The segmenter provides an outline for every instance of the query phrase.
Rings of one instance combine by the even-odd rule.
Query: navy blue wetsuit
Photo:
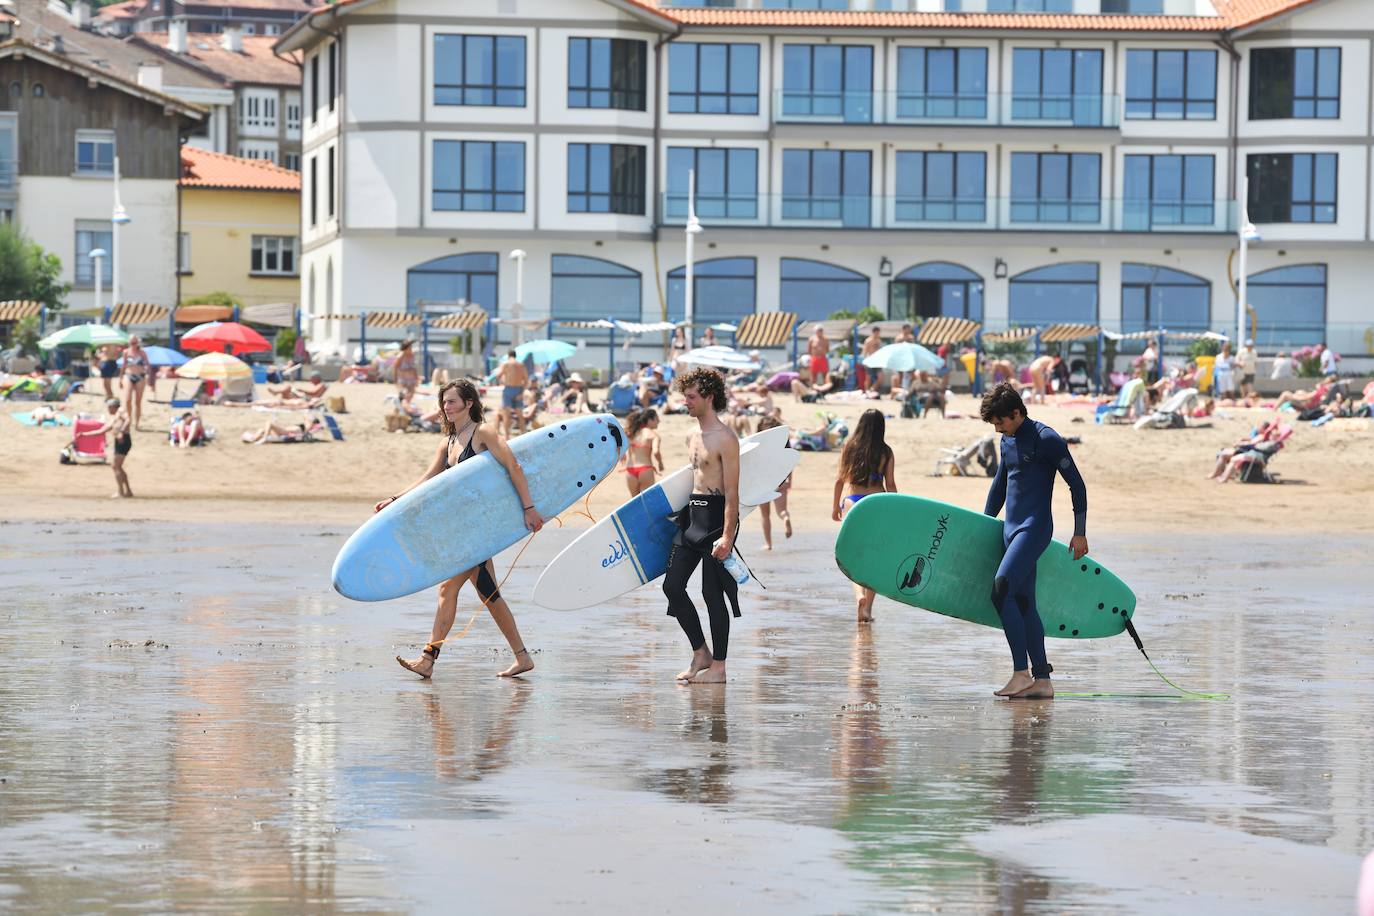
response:
[[[1001,437],[1001,462],[986,501],[985,514],[995,517],[1005,504],[1004,553],[992,586],[992,601],[999,614],[1012,655],[1014,670],[1026,670],[1028,655],[1032,676],[1047,679],[1052,669],[1046,658],[1043,625],[1035,603],[1035,565],[1054,535],[1051,507],[1055,474],[1062,475],[1071,490],[1075,536],[1085,535],[1087,501],[1086,487],[1063,439],[1052,429],[1026,417],[1013,436]]]

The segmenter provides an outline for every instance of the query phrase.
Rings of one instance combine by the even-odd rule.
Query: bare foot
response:
[[[398,655],[396,659],[401,666],[425,679],[431,679],[434,663],[434,658],[423,652],[420,657],[413,661],[408,661],[402,658]]]
[[[533,670],[534,666],[531,655],[523,648],[516,653],[516,660],[506,669],[497,674],[498,677],[514,677],[527,672]]]
[[[689,684],[724,684],[726,680],[726,670],[724,661],[713,661],[710,665],[694,674],[689,680]]]
[[[684,681],[691,680],[696,674],[711,667],[713,662],[711,652],[704,646],[694,651],[692,659],[687,669],[677,675],[675,680]]]
[[[1054,692],[1052,681],[1048,678],[1034,679],[1032,686],[1012,695],[1011,698],[1018,699],[1040,699],[1053,698]]]
[[[790,514],[781,514],[781,517],[784,524],[784,531],[785,537],[790,539],[793,535],[793,529]]]
[[[1011,678],[1003,688],[994,692],[995,696],[1009,697],[1017,694],[1031,687],[1035,682],[1027,671],[1015,671]]]
[[[771,552],[773,548],[772,547],[771,543],[765,542],[760,549],[765,552]]]

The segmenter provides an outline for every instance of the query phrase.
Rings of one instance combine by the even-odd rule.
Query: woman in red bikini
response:
[[[657,430],[659,420],[656,410],[650,408],[631,412],[625,420],[629,443],[625,458],[628,490],[632,498],[651,487],[655,482],[655,464],[659,473],[664,471],[660,439]]]

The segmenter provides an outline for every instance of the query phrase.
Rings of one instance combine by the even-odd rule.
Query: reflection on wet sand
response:
[[[680,688],[687,700],[678,732],[684,743],[694,750],[697,758],[691,766],[666,768],[662,774],[662,790],[666,795],[688,802],[723,806],[734,800],[730,777],[733,769],[730,756],[726,697],[728,688],[720,685],[697,685]]]
[[[428,690],[411,694],[421,703],[432,732],[433,758],[436,775],[444,779],[461,779],[475,781],[508,765],[511,761],[511,743],[522,725],[522,713],[534,688],[528,684],[513,681],[501,687],[505,697],[494,704],[492,709],[478,713],[465,703],[459,715],[445,712],[445,707],[458,704],[458,699],[447,701],[436,692]],[[480,722],[473,721],[479,715],[488,721]],[[464,747],[459,749],[460,739]]]

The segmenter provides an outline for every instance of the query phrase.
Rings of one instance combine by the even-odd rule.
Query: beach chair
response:
[[[318,412],[318,416],[328,430],[331,436],[334,441],[344,441],[344,436],[340,427],[335,417],[328,413],[324,412]]]
[[[1129,421],[1133,410],[1138,416],[1144,413],[1145,384],[1143,379],[1132,378],[1123,385],[1115,402],[1107,405],[1099,405],[1094,421],[1099,424],[1104,422],[1111,423]]]
[[[59,452],[59,462],[65,464],[102,464],[106,462],[105,435],[84,435],[100,428],[105,424],[99,419],[81,417],[75,420],[73,427],[73,440]]]
[[[1284,447],[1287,440],[1294,432],[1293,426],[1282,425],[1272,440],[1261,443],[1253,448],[1236,455],[1233,461],[1237,466],[1236,478],[1243,483],[1278,483],[1277,475],[1272,473],[1269,466],[1273,459]]]
[[[636,397],[637,391],[635,385],[618,382],[610,385],[604,409],[616,416],[626,416],[636,405]]]
[[[68,375],[59,375],[52,379],[41,399],[45,402],[65,402],[73,391],[81,386]]]
[[[1079,395],[1088,393],[1091,381],[1086,361],[1082,359],[1074,359],[1069,370],[1067,388],[1071,394]]]
[[[188,395],[181,396],[179,392],[180,379],[174,383],[173,391],[170,397],[170,406],[175,409],[184,409],[193,408],[197,405],[204,383],[198,380]]]
[[[42,396],[42,388],[37,379],[27,377],[18,380],[9,386],[0,391],[0,398],[12,400],[40,400]]]
[[[1196,388],[1186,388],[1174,393],[1150,414],[1141,417],[1134,425],[1134,429],[1154,428],[1159,429],[1187,427],[1187,415],[1200,396]]]
[[[942,476],[944,469],[948,468],[955,476],[974,476],[971,466],[976,461],[988,477],[996,476],[999,459],[997,448],[997,435],[988,433],[963,448],[941,448],[942,455],[936,462],[932,476]]]

